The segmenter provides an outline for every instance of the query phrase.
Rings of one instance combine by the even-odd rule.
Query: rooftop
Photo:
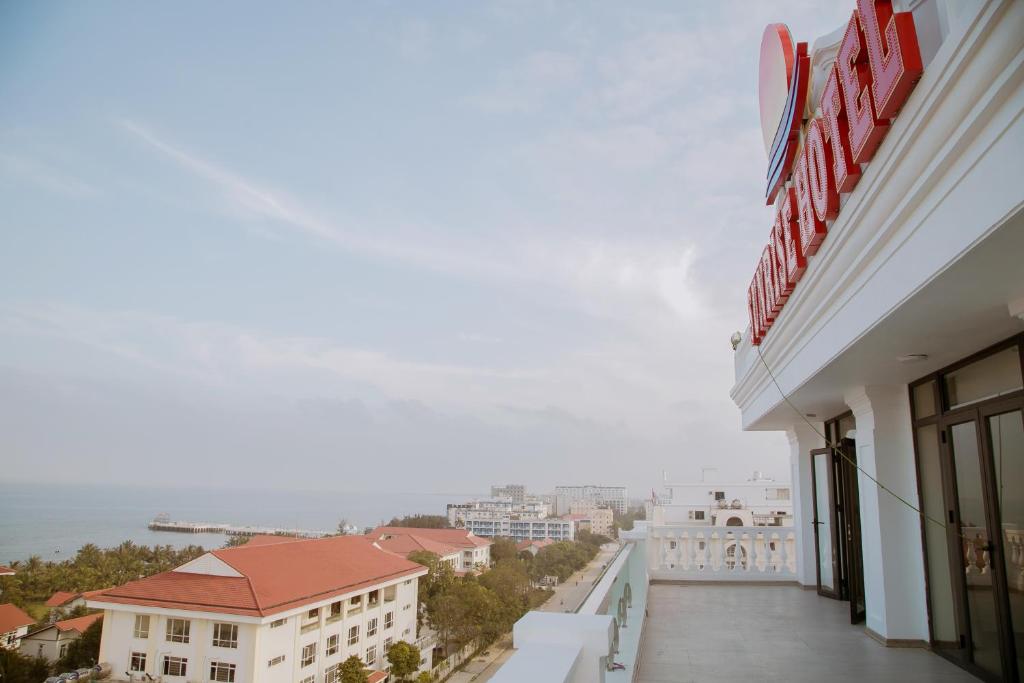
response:
[[[27,626],[35,623],[35,620],[15,605],[8,603],[4,604],[0,604],[0,633],[7,633],[15,630],[23,626]]]
[[[947,683],[978,680],[953,664],[922,648],[884,647],[867,636],[862,625],[849,624],[849,604],[820,597],[816,593],[793,586],[743,585],[682,585],[654,583],[650,586],[644,637],[639,656],[637,683],[682,683],[690,681],[776,680],[783,681],[829,681],[833,683],[884,681]]]
[[[489,539],[480,537],[465,529],[435,528],[400,527],[383,526],[375,529],[366,536],[378,540],[387,537],[413,536],[421,542],[425,540],[434,543],[438,543],[460,549],[488,546],[493,542]]]
[[[363,536],[335,536],[318,539],[294,540],[288,542],[250,544],[212,551],[176,569],[122,585],[91,596],[91,603],[131,604],[176,609],[255,616],[266,616],[402,578],[426,574],[426,568],[378,548]]]
[[[49,629],[54,628],[61,632],[69,632],[74,631],[82,633],[97,621],[102,619],[104,615],[103,611],[96,613],[55,622],[35,631],[28,635],[33,635]]]

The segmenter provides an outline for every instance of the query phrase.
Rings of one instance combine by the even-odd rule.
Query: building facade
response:
[[[589,500],[572,501],[570,505],[569,515],[584,515],[589,521],[589,531],[593,533],[606,536],[610,538],[614,536],[614,526],[613,519],[614,515],[612,509],[604,504]]]
[[[99,661],[111,665],[115,680],[216,681],[263,683],[331,683],[338,680],[340,663],[353,654],[361,658],[370,670],[386,670],[385,652],[394,641],[416,641],[417,582],[427,569],[381,549],[363,537],[341,536],[314,540],[287,539],[212,551],[174,570],[136,581],[89,596],[88,606],[105,610]]]
[[[11,650],[20,648],[21,640],[27,633],[30,626],[35,623],[35,620],[15,605],[9,603],[0,605],[0,647]]]
[[[524,485],[520,484],[506,484],[508,485],[497,486],[491,485],[491,498],[503,498],[508,499],[514,502],[523,502],[526,497],[526,490]]]
[[[51,663],[55,662],[64,657],[71,643],[80,638],[87,628],[97,621],[103,618],[102,612],[56,622],[26,635],[21,640],[19,651],[25,656],[42,658]]]
[[[784,171],[773,189],[770,165],[768,194],[776,209],[764,224],[768,243],[757,264],[748,299],[751,322],[735,350],[735,384],[731,392],[746,430],[783,430],[789,439],[800,581],[827,598],[848,601],[851,620],[884,643],[925,646],[987,680],[1020,680],[1024,650],[1024,384],[1024,187],[1020,171],[1024,148],[1024,2],[895,1],[859,0],[848,25],[816,40],[804,54],[800,45],[771,46],[784,32],[769,26],[761,54],[778,53],[790,79],[779,99],[795,119],[782,118],[770,153]]]
[[[388,526],[375,529],[367,536],[383,549],[407,557],[414,552],[423,551],[434,553],[458,574],[475,573],[486,570],[490,565],[490,549],[493,544],[491,540],[476,535],[469,529],[439,529],[392,527]]]
[[[573,521],[548,516],[548,504],[538,500],[528,500],[522,503],[516,503],[503,499],[486,499],[465,503],[448,505],[448,518],[453,527],[466,530],[477,536],[490,538],[497,537],[508,537],[517,541],[550,538],[557,540],[574,540],[575,530]]]
[[[556,486],[555,491],[555,496],[564,496],[570,505],[577,501],[590,501],[608,506],[617,513],[624,514],[628,508],[628,495],[626,486],[611,486],[581,485],[579,486]]]

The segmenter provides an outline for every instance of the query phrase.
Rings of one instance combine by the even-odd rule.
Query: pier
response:
[[[270,535],[291,536],[305,538],[319,538],[332,535],[335,532],[320,530],[294,529],[262,526],[240,526],[218,523],[179,521],[172,520],[165,514],[160,514],[148,524],[149,530],[184,533],[221,533],[231,536],[245,536]]]

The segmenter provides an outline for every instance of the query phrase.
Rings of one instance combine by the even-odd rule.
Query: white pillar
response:
[[[859,472],[858,477],[867,627],[886,640],[928,641],[924,569],[919,514]],[[913,506],[918,508],[917,479],[907,385],[855,387],[845,394],[845,400],[854,413],[856,424],[857,465]]]
[[[813,427],[801,421],[785,430],[790,446],[790,459],[794,521],[794,529],[796,533],[797,575],[798,582],[804,586],[816,586],[817,582],[814,531],[813,522],[814,518],[810,450],[826,446],[824,440],[819,434],[824,434],[824,424],[814,422]]]

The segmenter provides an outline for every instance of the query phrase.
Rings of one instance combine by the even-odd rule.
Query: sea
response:
[[[147,525],[157,514],[166,513],[171,520],[335,531],[341,519],[360,528],[377,525],[398,516],[417,514],[445,515],[447,503],[466,502],[476,495],[460,493],[343,491],[303,491],[197,488],[164,488],[86,484],[81,485],[0,481],[0,565],[34,556],[55,561],[72,558],[81,546],[88,543],[110,548],[128,540],[140,545],[169,545],[179,548],[193,544],[212,549],[223,546],[228,537],[223,534],[192,534],[148,530]]]

